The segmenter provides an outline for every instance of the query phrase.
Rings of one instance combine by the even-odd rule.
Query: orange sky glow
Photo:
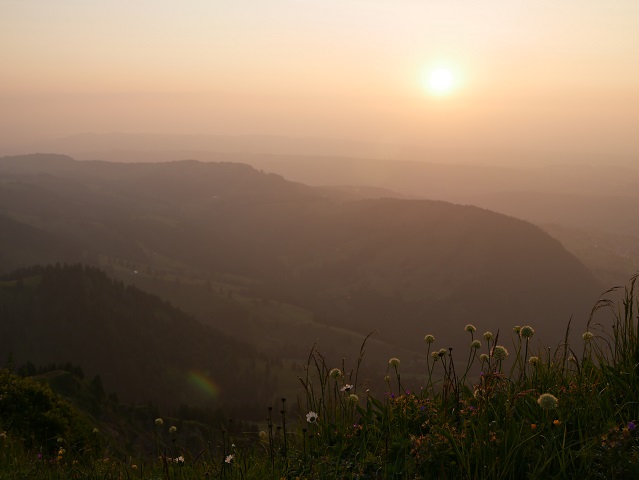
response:
[[[635,131],[639,121],[639,3],[634,0],[537,0],[440,1],[398,0],[311,0],[165,1],[8,0],[0,3],[0,154],[33,141],[84,132],[248,134],[350,138],[376,142],[399,142],[431,146],[463,145],[467,147],[579,151],[637,156],[639,149]],[[445,95],[433,95],[425,86],[424,77],[437,68],[445,68],[452,74],[453,88]]]

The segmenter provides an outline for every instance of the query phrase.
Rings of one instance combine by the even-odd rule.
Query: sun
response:
[[[451,69],[444,67],[439,67],[425,72],[423,80],[423,86],[431,95],[442,96],[450,94],[454,89],[456,84],[455,77]]]

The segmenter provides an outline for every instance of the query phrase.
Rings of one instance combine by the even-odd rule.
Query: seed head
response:
[[[539,396],[537,403],[545,410],[549,410],[557,408],[558,404],[558,399],[551,394],[546,393]]]
[[[474,340],[471,344],[471,348],[476,349],[480,349],[481,347],[481,342],[478,340]]]
[[[532,338],[535,332],[533,328],[530,326],[524,326],[523,328],[522,326],[520,333],[521,337],[527,339]]]
[[[429,334],[424,337],[424,341],[429,344],[431,344],[435,341],[435,337],[433,335]]]
[[[471,324],[467,324],[465,327],[465,331],[471,333],[476,331],[476,330],[475,326]]]
[[[493,350],[493,356],[496,360],[501,361],[505,359],[508,355],[508,350],[504,347],[500,345],[497,345]]]
[[[400,364],[400,360],[398,358],[394,357],[392,358],[390,358],[388,364],[393,367],[397,368]]]
[[[532,356],[528,359],[528,363],[533,366],[538,366],[541,362],[540,358],[536,356]]]
[[[582,337],[584,341],[589,341],[593,339],[594,337],[593,333],[589,331],[585,331],[587,332],[583,333]]]
[[[486,331],[483,335],[484,339],[487,341],[492,340],[494,337],[492,332],[488,331]]]
[[[332,379],[337,380],[341,378],[342,377],[342,373],[340,369],[336,368],[332,368],[334,369],[330,370],[329,375]]]

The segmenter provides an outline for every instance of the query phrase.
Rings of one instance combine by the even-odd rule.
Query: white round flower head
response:
[[[449,352],[444,348],[443,348],[439,350],[438,355],[440,357],[446,356],[445,355]]]
[[[171,426],[169,429],[169,433],[173,434],[176,433],[177,429],[177,427],[175,426]]]
[[[359,397],[355,394],[350,394],[348,398],[348,400],[352,403],[358,403],[359,401]]]
[[[532,356],[528,359],[528,363],[533,366],[536,366],[540,364],[541,362],[540,358],[537,356]]]
[[[535,332],[533,328],[530,326],[524,326],[523,328],[522,326],[520,333],[521,337],[527,339],[532,338]]]
[[[431,352],[431,357],[435,360],[437,360],[439,357],[439,352],[437,351],[433,351],[435,352]]]
[[[471,344],[471,348],[476,349],[482,348],[481,347],[481,342],[478,340],[474,340]]]
[[[390,358],[388,364],[396,368],[400,365],[400,361],[398,358],[394,357],[392,358]]]
[[[558,399],[551,394],[546,393],[539,396],[537,403],[545,410],[549,410],[557,408],[558,404]]]
[[[467,324],[465,327],[465,331],[471,333],[476,331],[476,330],[475,326],[471,324]]]
[[[424,341],[429,344],[430,344],[434,343],[435,339],[435,338],[433,335],[429,334],[424,337]]]
[[[493,337],[493,333],[489,331],[486,331],[483,335],[484,339],[487,341],[491,340],[495,337]]]
[[[316,423],[318,419],[318,414],[312,411],[311,411],[306,414],[306,421],[309,423]]]
[[[349,393],[353,389],[353,385],[347,384],[344,385],[344,386],[340,388],[340,391],[345,393]]]
[[[586,331],[582,336],[583,340],[588,341],[592,340],[594,338],[594,334],[592,332],[588,331]]]
[[[480,358],[480,361],[485,362],[487,362],[489,360],[489,356],[488,355],[484,353],[485,354],[481,354],[479,358]]]
[[[225,457],[225,463],[229,464],[233,464],[232,463],[235,457],[233,454],[231,454]]]
[[[493,356],[496,360],[500,361],[505,359],[508,355],[508,350],[504,347],[500,345],[497,345],[493,350]]]
[[[157,418],[156,418],[154,423],[158,426],[162,426],[163,424],[163,419],[159,417]]]
[[[337,368],[332,368],[334,369],[330,370],[329,375],[332,379],[337,380],[341,378],[342,374],[341,370]]]

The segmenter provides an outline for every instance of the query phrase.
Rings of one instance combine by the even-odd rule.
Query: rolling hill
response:
[[[539,337],[554,340],[561,338],[570,315],[585,323],[585,316],[603,288],[590,272],[554,239],[532,224],[476,207],[427,200],[363,199],[330,189],[310,187],[240,164],[187,161],[156,164],[121,164],[105,162],[78,162],[63,156],[37,155],[0,158],[0,215],[77,246],[76,256],[126,276],[130,282],[148,280],[146,288],[167,291],[161,285],[202,285],[213,285],[212,305],[223,294],[238,303],[263,299],[278,305],[291,305],[309,312],[315,325],[325,325],[328,331],[312,330],[320,344],[330,344],[334,329],[343,329],[363,335],[376,328],[384,341],[399,348],[423,352],[422,337],[433,332],[447,346],[466,347],[463,325],[474,322],[480,328],[510,332],[513,325],[530,324],[536,326]],[[199,305],[178,304],[220,330],[232,331],[223,318],[206,315],[213,307],[201,299]],[[260,310],[251,308],[252,324],[261,323]],[[287,343],[293,344],[300,340],[292,330]]]
[[[10,355],[17,366],[29,362],[35,365],[62,364],[68,362],[82,367],[89,377],[99,375],[106,390],[116,392],[124,402],[146,402],[151,400],[162,406],[193,405],[230,405],[252,409],[263,408],[262,400],[273,397],[272,377],[268,372],[270,360],[246,344],[200,323],[190,316],[155,296],[113,280],[96,268],[77,265],[34,267],[15,272],[0,279],[0,351],[6,360]]]

